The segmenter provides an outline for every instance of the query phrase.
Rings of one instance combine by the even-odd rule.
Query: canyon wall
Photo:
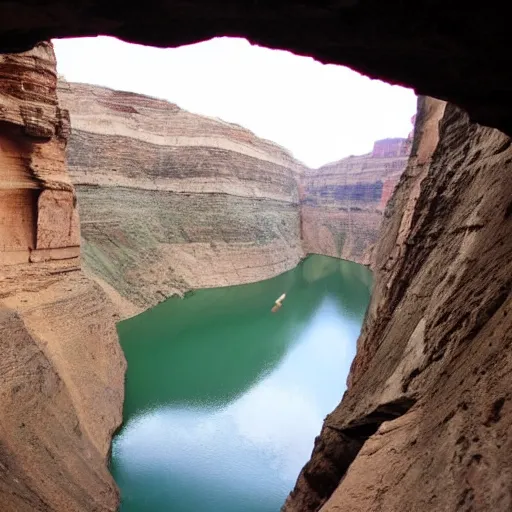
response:
[[[315,170],[307,169],[282,148],[239,126],[184,111],[172,103],[141,95],[61,80],[59,90],[60,103],[70,111],[72,130],[68,151],[70,172],[78,194],[82,220],[83,254],[86,265],[126,316],[143,310],[176,293],[181,294],[192,288],[239,284],[264,279],[294,267],[302,256],[308,253],[324,254],[368,264],[370,248],[376,241],[385,205],[406,165],[411,139],[387,139],[376,142],[372,153],[342,160]]]
[[[69,131],[69,116],[57,103],[55,58],[51,44],[42,42],[29,52],[16,55],[0,55],[0,420],[0,510],[21,512],[38,510],[83,511],[115,511],[119,500],[117,488],[107,469],[107,459],[112,434],[121,422],[125,361],[117,341],[115,325],[116,311],[101,288],[82,273],[79,264],[79,227],[75,193],[67,172],[65,161],[65,146]]]
[[[300,193],[303,247],[306,253],[317,253],[341,258],[369,265],[371,248],[377,240],[384,209],[407,163],[412,141],[412,134],[408,139],[386,139],[375,142],[373,151],[367,155],[349,157],[314,170],[306,170],[302,179]]]
[[[64,149],[69,132],[69,115],[58,107],[55,92],[55,63],[52,50],[48,45],[40,44],[29,54],[0,56],[0,68],[2,72],[0,86],[0,265],[52,260],[66,260],[79,257],[79,227],[75,195],[66,169]]]
[[[77,189],[82,220],[83,256],[87,266],[121,307],[123,314],[128,315],[142,310],[176,293],[180,294],[192,288],[239,284],[272,277],[295,266],[303,255],[300,236],[298,182],[304,167],[276,144],[261,139],[242,127],[215,119],[190,113],[169,102],[141,95],[62,81],[59,87],[59,102],[71,112],[72,133],[68,148],[68,162],[72,179]]]
[[[399,510],[444,511],[507,511],[512,509],[511,463],[512,401],[510,378],[512,371],[512,146],[510,138],[497,130],[470,123],[467,114],[450,104],[424,97],[420,99],[411,159],[390,201],[373,258],[375,273],[374,289],[342,402],[326,419],[312,453],[282,511],[288,512],[333,511],[395,512]]]

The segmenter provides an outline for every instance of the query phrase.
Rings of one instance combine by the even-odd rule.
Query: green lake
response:
[[[294,269],[271,279],[253,284],[195,291],[184,299],[171,299],[140,315],[118,324],[120,340],[128,362],[123,427],[113,442],[111,470],[122,493],[121,512],[278,512],[304,464],[308,459],[324,418],[340,401],[371,291],[372,278],[369,270],[355,263],[315,255],[309,257]],[[275,313],[270,312],[275,300],[283,293],[287,293],[281,309]]]

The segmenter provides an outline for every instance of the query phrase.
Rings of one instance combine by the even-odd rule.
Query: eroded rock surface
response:
[[[79,264],[79,222],[74,189],[68,176],[65,161],[65,146],[69,131],[69,117],[57,104],[55,59],[51,43],[42,43],[28,53],[0,56],[0,353],[0,510],[8,512],[57,511],[113,511],[117,509],[119,498],[116,486],[107,469],[107,460],[112,434],[121,422],[125,361],[117,340],[115,321],[118,317],[114,307],[100,287],[81,272]]]
[[[306,170],[301,181],[301,213],[303,245],[306,253],[318,253],[341,258],[365,264],[370,263],[370,250],[377,240],[384,209],[407,163],[413,134],[407,139],[386,139],[375,142],[373,151],[366,155],[349,157],[313,170]]]
[[[70,173],[77,189],[82,220],[83,252],[86,265],[98,276],[135,307],[122,307],[124,315],[140,311],[176,293],[182,293],[192,288],[239,284],[272,277],[295,266],[303,256],[300,231],[298,183],[304,167],[279,145],[261,139],[242,127],[214,119],[189,113],[168,102],[141,95],[92,86],[62,82],[59,89],[60,103],[70,111],[73,130],[68,148]]]
[[[510,138],[496,130],[469,123],[468,116],[453,105],[421,97],[411,159],[388,206],[380,238],[374,254],[375,276],[374,291],[348,381],[349,386],[339,407],[327,417],[312,453],[283,509],[287,512],[323,511],[380,512],[404,510],[439,511],[509,511],[512,506],[511,463],[509,455],[512,448],[512,396],[510,391],[512,328],[512,236],[512,149]]]
[[[0,55],[0,235],[0,264],[5,265],[32,261],[78,258],[80,238],[75,194],[67,172],[65,161],[65,147],[69,132],[69,118],[66,111],[61,109],[57,104],[55,58],[51,44],[41,43],[30,52],[14,55]]]

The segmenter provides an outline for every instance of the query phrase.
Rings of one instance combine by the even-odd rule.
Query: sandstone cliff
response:
[[[276,144],[258,138],[242,127],[187,112],[168,102],[141,95],[81,84],[71,84],[61,80],[59,90],[60,103],[70,111],[73,128],[68,149],[70,172],[77,189],[82,217],[83,252],[85,263],[118,305],[124,315],[134,314],[173,294],[193,288],[237,284],[265,279],[291,268],[307,253],[325,254],[368,264],[370,247],[375,243],[385,205],[406,164],[411,139],[388,139],[376,142],[372,154],[342,160],[315,170],[307,169]]]
[[[33,261],[58,260],[79,257],[79,228],[74,191],[66,171],[64,148],[69,134],[69,115],[58,107],[55,91],[55,62],[52,48],[46,44],[41,44],[26,54],[0,56],[0,68],[2,73],[0,83],[0,246],[0,264],[5,265]]]
[[[373,152],[366,155],[349,157],[314,170],[306,170],[301,181],[301,212],[303,247],[306,253],[318,253],[366,264],[370,261],[370,249],[377,240],[384,209],[406,165],[412,140],[413,139],[387,139],[375,142]]]
[[[375,277],[374,291],[348,381],[349,387],[337,409],[327,417],[312,453],[283,509],[287,512],[378,511],[420,510],[425,512],[482,510],[506,511],[512,509],[511,462],[512,403],[510,389],[512,329],[512,236],[512,147],[510,138],[496,130],[470,123],[466,114],[450,104],[428,98],[420,99],[411,159],[390,202],[374,257]]]
[[[106,283],[109,290],[115,289],[124,301],[123,313],[128,314],[142,310],[172,295],[193,288],[237,284],[265,279],[294,267],[303,255],[300,236],[298,181],[304,167],[276,144],[260,139],[244,128],[215,119],[189,113],[170,103],[141,95],[63,81],[59,88],[60,103],[71,112],[72,133],[68,149],[68,159],[72,179],[77,189],[82,219],[83,255],[87,266]]]
[[[83,511],[115,511],[118,503],[118,491],[106,465],[112,434],[121,422],[125,361],[117,341],[114,309],[99,286],[84,276],[79,267],[79,228],[75,194],[65,166],[65,146],[69,131],[69,117],[57,104],[55,58],[51,44],[44,43],[21,55],[0,55],[0,353],[0,510],[21,512],[38,510]]]

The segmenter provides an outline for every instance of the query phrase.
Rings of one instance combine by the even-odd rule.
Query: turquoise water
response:
[[[118,331],[128,363],[123,427],[114,440],[111,469],[122,494],[121,512],[277,512],[294,484],[300,470],[309,457],[324,418],[338,403],[344,391],[346,378],[370,295],[371,273],[364,267],[353,263],[317,255],[309,257],[294,269],[272,279],[253,284],[196,291],[184,299],[171,299],[140,315],[119,324]],[[273,314],[269,311],[282,292],[287,294],[281,309]]]

